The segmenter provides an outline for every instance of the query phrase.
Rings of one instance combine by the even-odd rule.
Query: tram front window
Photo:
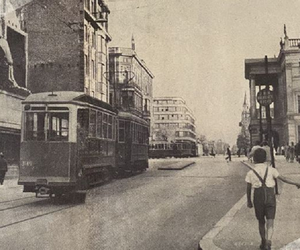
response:
[[[67,113],[49,113],[49,125],[48,136],[48,140],[53,141],[66,141],[68,140],[69,122],[69,114]]]
[[[25,116],[25,140],[28,141],[67,141],[69,133],[69,112],[27,112]]]

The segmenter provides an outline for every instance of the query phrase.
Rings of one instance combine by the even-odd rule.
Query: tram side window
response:
[[[100,138],[102,137],[102,114],[99,110],[97,113],[97,137]]]
[[[102,136],[103,138],[107,138],[107,114],[103,114],[102,127]]]
[[[48,140],[53,141],[66,141],[68,140],[69,128],[69,113],[63,113],[49,113],[49,127]]]
[[[26,131],[25,132],[25,140],[29,141],[33,141],[38,140],[36,141],[41,141],[45,140],[45,122],[46,114],[43,112],[37,113],[33,113],[30,112],[26,113],[25,124],[26,122],[25,127]]]
[[[118,141],[121,142],[125,142],[125,122],[120,120],[119,121],[119,136]]]
[[[89,130],[89,136],[92,137],[96,137],[96,111],[94,110],[90,110],[90,114],[89,119],[90,117]]]
[[[112,116],[110,115],[108,115],[108,124],[107,122],[108,126],[108,138],[111,139],[112,139],[112,126],[113,124],[112,120]]]

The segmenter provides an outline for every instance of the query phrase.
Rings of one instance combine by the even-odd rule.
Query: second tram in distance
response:
[[[62,92],[31,94],[22,104],[22,124],[19,184],[24,186],[23,192],[34,192],[38,195],[60,196],[69,193],[83,193],[91,185],[106,181],[117,174],[126,172],[143,171],[148,167],[148,151],[149,123],[143,119],[133,114],[115,110],[108,104],[80,92]]]
[[[198,156],[198,149],[196,143],[191,141],[182,141],[180,142],[154,142],[150,144],[149,153],[149,157],[152,158],[161,158],[172,157],[179,158],[190,157],[194,157]]]

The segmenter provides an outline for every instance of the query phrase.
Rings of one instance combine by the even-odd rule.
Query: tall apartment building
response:
[[[272,126],[272,134],[275,148],[292,142],[297,143],[300,139],[300,67],[299,63],[300,53],[300,39],[290,39],[287,34],[286,27],[284,29],[284,41],[280,41],[280,48],[278,57],[270,58],[246,59],[245,62],[245,78],[249,80],[250,92],[250,113],[251,119],[249,127],[252,145],[256,140],[260,140],[260,133],[265,140],[267,133],[267,125],[264,106],[260,109],[257,100],[257,94],[260,89],[264,89],[268,85],[273,92],[274,102],[271,106]],[[260,127],[260,117],[262,118]]]
[[[15,10],[16,6],[12,4],[9,0],[0,1],[0,104],[1,108],[0,117],[0,153],[2,151],[9,162],[17,162],[19,158],[20,137],[21,121],[21,101],[24,100],[29,93],[26,89],[27,85],[27,73],[26,69],[28,61],[27,46],[28,37],[25,31],[22,29],[18,14]]]
[[[110,12],[108,7],[104,0],[37,0],[33,0],[24,6],[20,7],[18,11],[22,29],[26,31],[28,35],[28,88],[34,93],[48,91],[80,91],[99,99],[105,102],[109,102],[108,61],[108,48],[107,44],[111,39],[108,30],[108,16]]]
[[[175,142],[188,141],[196,142],[196,136],[195,119],[191,111],[188,107],[183,99],[179,97],[155,97],[153,101],[153,128],[152,141],[171,141]]]
[[[150,120],[153,95],[153,80],[154,76],[143,60],[139,58],[135,50],[135,43],[132,37],[132,47],[130,48],[113,47],[109,48],[110,79],[110,99],[112,105],[122,110],[131,112],[146,119]]]

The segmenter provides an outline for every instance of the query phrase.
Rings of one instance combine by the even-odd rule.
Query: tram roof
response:
[[[122,111],[119,111],[118,113],[118,117],[121,118],[135,121],[141,123],[142,123],[147,126],[149,126],[149,123],[143,119],[131,113]]]
[[[85,94],[85,93],[81,92],[69,91],[58,91],[56,92],[44,92],[32,94],[27,97],[22,103],[45,103],[43,102],[52,103],[70,103],[75,101],[80,102],[91,104],[100,107],[107,109],[113,112],[117,112],[116,111],[111,105],[100,100]]]

